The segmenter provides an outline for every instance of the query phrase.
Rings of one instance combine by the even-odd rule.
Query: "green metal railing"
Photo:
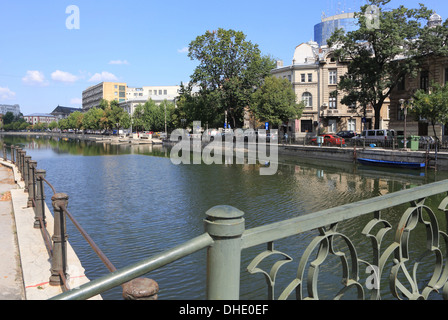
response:
[[[332,257],[338,259],[342,277],[341,286],[334,295],[335,299],[343,298],[346,294],[354,292],[357,299],[380,299],[384,293],[384,285],[379,285],[386,281],[388,294],[398,299],[430,299],[434,294],[448,300],[448,236],[446,230],[448,216],[448,181],[444,180],[349,204],[250,229],[245,229],[244,212],[229,206],[217,206],[207,211],[204,221],[205,233],[172,249],[113,272],[56,296],[51,300],[88,299],[198,251],[207,249],[206,298],[212,300],[235,300],[240,298],[240,287],[242,255],[247,249],[263,245],[267,248],[255,256],[245,269],[251,274],[262,274],[267,284],[267,295],[269,299],[320,299],[318,279],[326,262]],[[303,234],[310,234],[314,237],[304,244],[304,250],[295,262],[290,254],[275,249],[273,244]],[[337,230],[343,223],[355,219],[359,230],[354,235]],[[426,257],[433,257],[432,271],[425,274],[425,280],[420,277],[419,268]],[[415,258],[410,245],[414,243],[413,234],[422,228],[424,236],[419,238],[419,246],[423,248]],[[281,292],[277,296],[275,289],[280,277],[288,278]],[[283,266],[296,262],[295,274],[285,273]],[[384,213],[393,208],[403,211],[393,219]],[[363,267],[370,272],[367,282],[363,282],[361,271]],[[264,269],[263,261],[276,258],[271,268]],[[424,202],[442,199],[434,209]],[[354,237],[363,239],[354,241]]]

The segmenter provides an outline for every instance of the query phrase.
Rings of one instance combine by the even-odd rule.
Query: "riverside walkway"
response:
[[[34,213],[33,208],[27,206],[28,196],[24,190],[24,184],[16,167],[8,161],[0,161],[0,251],[2,255],[0,262],[0,300],[46,300],[63,292],[61,286],[51,286],[49,283],[51,264],[49,253],[40,229],[34,228]],[[89,281],[86,277],[80,262],[70,245],[67,246],[67,263],[73,271],[69,283],[72,287],[81,285]],[[47,207],[47,225],[48,235],[51,239],[51,231],[53,227],[53,216]],[[98,295],[95,299],[102,299]]]

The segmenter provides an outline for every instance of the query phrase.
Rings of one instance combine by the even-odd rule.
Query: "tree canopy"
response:
[[[434,135],[438,141],[437,134],[435,128],[435,124],[440,123],[444,124],[448,123],[448,86],[446,85],[443,86],[437,83],[433,83],[430,88],[429,92],[422,90],[418,90],[414,95],[411,112],[419,118],[425,119],[432,124]]]
[[[344,98],[340,101],[346,105],[356,104],[363,106],[371,105],[375,112],[375,128],[379,128],[381,109],[384,102],[405,75],[416,75],[422,55],[421,41],[416,40],[425,38],[427,34],[423,25],[429,19],[431,11],[422,5],[417,9],[407,9],[402,5],[395,9],[386,10],[386,6],[391,0],[369,0],[367,5],[361,6],[361,11],[355,14],[358,21],[358,30],[345,33],[340,29],[335,32],[328,42],[329,46],[335,46],[335,56],[348,64],[348,72],[338,80],[338,89],[344,92]],[[376,23],[372,25],[371,12],[373,6],[380,9],[375,17]],[[429,46],[428,41],[424,42]]]
[[[265,78],[264,84],[252,94],[251,110],[256,118],[263,122],[269,122],[272,127],[277,128],[291,119],[296,119],[300,118],[304,107],[303,101],[300,105],[296,103],[296,95],[289,81],[285,79],[281,79],[274,76],[270,76]]]
[[[188,56],[199,63],[191,77],[191,82],[199,86],[200,90],[198,96],[202,98],[185,99],[184,103],[188,105],[188,110],[193,110],[198,107],[190,104],[195,103],[210,110],[202,110],[207,114],[215,114],[223,124],[225,110],[227,112],[228,118],[233,127],[241,127],[244,119],[244,108],[249,105],[251,95],[255,88],[259,87],[264,79],[275,66],[274,60],[267,56],[262,55],[258,45],[246,40],[246,35],[240,31],[220,29],[216,31],[208,31],[190,43]]]

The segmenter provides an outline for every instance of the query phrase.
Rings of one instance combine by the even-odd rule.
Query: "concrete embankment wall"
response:
[[[323,159],[331,161],[336,161],[353,162],[357,159],[364,158],[379,160],[411,162],[425,163],[428,159],[432,160],[428,163],[433,166],[437,155],[437,170],[448,170],[448,152],[438,152],[436,155],[434,151],[431,151],[428,156],[425,151],[406,151],[375,148],[358,148],[346,147],[342,148],[336,147],[300,146],[294,145],[279,145],[279,154],[283,154],[288,155],[311,159]]]

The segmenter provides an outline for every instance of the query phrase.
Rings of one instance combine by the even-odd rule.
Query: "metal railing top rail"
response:
[[[118,270],[102,277],[91,281],[79,287],[63,293],[50,299],[51,300],[83,300],[88,299],[96,295],[120,285],[140,276],[187,256],[212,245],[213,241],[209,234],[205,233],[172,249],[159,254]]]

